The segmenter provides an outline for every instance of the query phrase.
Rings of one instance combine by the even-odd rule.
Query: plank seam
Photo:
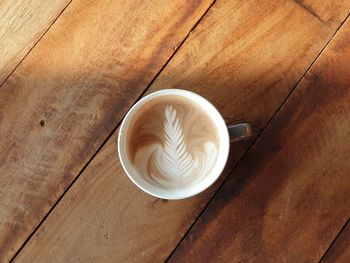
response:
[[[350,220],[350,218],[348,218],[348,220],[346,222],[342,227],[335,237],[334,240],[333,240],[325,251],[324,253],[318,262],[320,263],[324,258],[335,243],[336,241],[344,230],[347,225],[349,224]]]
[[[51,24],[44,32],[34,44],[24,56],[14,68],[4,80],[0,85],[0,89],[17,69],[31,52],[34,48],[41,40],[51,28],[53,25],[67,8],[71,3],[74,0],[70,0],[68,4],[64,7],[58,15],[53,21]]]
[[[224,184],[235,171],[240,164],[242,160],[246,157],[250,150],[253,146],[263,134],[266,129],[275,118],[278,113],[282,108],[303,79],[310,69],[316,62],[325,49],[332,40],[349,17],[350,12],[343,21],[338,27],[335,32],[327,42],[310,65],[309,66],[304,73],[297,83],[284,100],[266,124],[258,134],[254,141],[250,144],[245,152],[234,167],[229,174],[223,181],[215,192],[210,198],[208,202],[195,219],[185,234],[178,243],[166,259],[165,262],[169,262],[170,259],[181,244],[188,236],[192,229],[204,212],[208,207]]]
[[[61,196],[60,196],[42,219],[29,235],[24,242],[16,252],[10,260],[10,262],[13,262],[36,232],[41,226],[65,195],[79,178],[83,174],[85,170],[96,156],[101,150],[119,127],[124,117],[117,123],[117,124],[110,133],[100,146],[92,156],[83,167],[78,174],[72,181],[64,191]],[[213,0],[213,1],[206,10],[201,16],[198,20],[191,28],[187,34],[179,44],[172,54],[166,61],[155,76],[154,76],[150,82],[135,101],[134,104],[141,99],[150,87],[162,72],[176,54],[181,48],[183,44],[191,34],[192,32],[207,14],[216,1],[217,0]],[[3,83],[0,86],[1,89],[1,86]]]

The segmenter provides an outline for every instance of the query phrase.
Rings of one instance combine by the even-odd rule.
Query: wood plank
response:
[[[182,0],[170,1],[166,4],[162,1],[81,1],[73,1],[52,27],[1,88],[0,103],[0,261],[4,262],[13,256],[25,240],[112,131],[130,106],[135,101],[174,52],[174,48],[182,41],[211,4],[211,1],[186,1]]]
[[[318,262],[338,233],[350,215],[350,161],[350,66],[350,19],[348,19],[334,39],[328,46],[275,118],[263,133],[232,175],[224,184],[206,210],[173,255],[169,262]]]
[[[329,249],[320,262],[321,263],[346,263],[350,262],[350,225],[349,220],[337,237],[334,242]]]
[[[44,3],[38,0],[20,0],[16,1],[4,0],[0,4],[0,86],[20,62],[49,28],[52,24],[71,1],[69,0],[57,1],[51,0]]]
[[[292,0],[297,4],[298,4],[300,8],[311,15],[322,23],[334,29],[338,27],[338,19],[337,14],[339,14],[345,11],[346,11],[346,7],[342,4],[338,5],[336,2],[328,1],[322,1],[322,3],[318,3],[321,1],[307,0]]]
[[[244,120],[266,122],[276,110],[335,31],[322,23],[296,4],[289,1],[217,1],[152,85],[149,92],[163,88],[176,87],[185,87],[198,93],[211,100],[225,116],[232,121]],[[222,181],[230,172],[252,141],[248,141],[233,145],[229,162],[220,180],[207,191],[196,197],[180,201],[168,201],[160,200],[143,193],[134,186],[125,175],[116,156],[116,132],[101,150],[37,231],[18,256],[16,262],[29,262],[35,259],[36,262],[92,262],[159,262],[164,261],[188,229]],[[333,1],[343,7],[332,19],[337,20],[339,25],[345,17],[350,7],[349,1]],[[328,8],[323,15],[327,16],[334,11]]]

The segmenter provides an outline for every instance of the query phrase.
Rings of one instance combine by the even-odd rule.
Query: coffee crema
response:
[[[133,117],[127,133],[128,148],[127,149],[129,158],[138,174],[151,184],[165,188],[176,188],[193,185],[208,175],[213,168],[217,158],[219,150],[219,141],[217,129],[214,123],[203,108],[190,99],[179,95],[165,95],[153,99],[143,106]]]

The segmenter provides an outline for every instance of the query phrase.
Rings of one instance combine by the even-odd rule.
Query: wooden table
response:
[[[192,262],[350,262],[350,0],[268,0],[138,1],[66,0],[56,1],[2,0],[0,7],[0,262]],[[182,88],[199,93],[213,103],[230,124],[245,121],[257,124],[259,131],[252,139],[232,144],[229,160],[221,177],[210,189],[195,197],[179,201],[160,200],[137,189],[124,174],[116,154],[116,136],[121,120],[131,106],[145,94],[164,88]]]

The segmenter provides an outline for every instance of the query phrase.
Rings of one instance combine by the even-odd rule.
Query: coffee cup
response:
[[[216,181],[225,167],[229,154],[230,142],[252,136],[251,126],[247,123],[227,126],[219,111],[206,99],[196,93],[180,89],[166,89],[151,93],[140,100],[129,110],[122,122],[118,136],[118,155],[124,171],[134,184],[147,193],[162,199],[184,199],[198,194],[206,189]]]

